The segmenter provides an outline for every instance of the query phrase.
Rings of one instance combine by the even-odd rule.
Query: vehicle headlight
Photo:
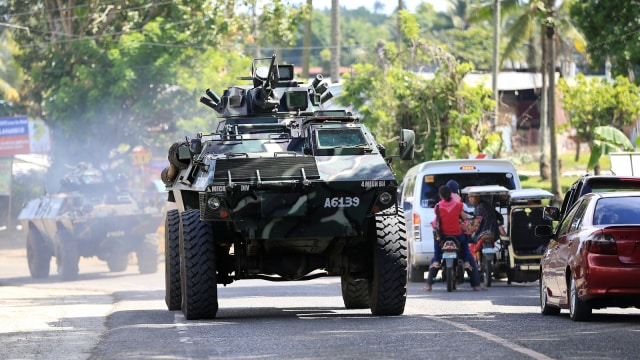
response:
[[[392,202],[393,198],[393,197],[391,194],[387,192],[384,192],[379,195],[379,200],[381,204],[386,205],[390,204]]]
[[[207,206],[212,210],[217,210],[221,207],[222,203],[221,199],[219,197],[213,196],[207,200]]]

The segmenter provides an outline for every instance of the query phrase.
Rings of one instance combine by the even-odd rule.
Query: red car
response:
[[[575,321],[587,321],[593,310],[609,307],[640,307],[640,192],[605,192],[586,194],[576,201],[553,233],[549,227],[537,227],[536,234],[540,236],[549,236],[551,240],[541,260],[540,295],[541,312],[545,315],[558,315],[561,309],[569,309],[571,319]],[[546,212],[551,220],[559,214],[558,208],[549,207]]]

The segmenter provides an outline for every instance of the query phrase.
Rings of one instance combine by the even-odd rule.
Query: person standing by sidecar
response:
[[[483,237],[485,237],[485,241],[489,240],[491,243],[500,238],[500,224],[497,218],[495,209],[478,195],[474,194],[469,194],[468,197],[470,205],[474,206],[474,215],[483,217],[473,237],[473,243],[477,243]]]
[[[460,225],[460,221],[464,221],[466,217],[463,211],[463,205],[461,201],[453,200],[451,188],[445,184],[439,188],[439,194],[441,199],[436,205],[434,209],[443,236],[455,236],[461,246],[463,259],[471,264],[471,284],[474,291],[487,290],[481,285],[477,265],[469,250],[467,238],[463,233]],[[442,253],[439,242],[434,239],[434,254],[424,290],[431,291],[432,289],[433,280],[439,269]]]

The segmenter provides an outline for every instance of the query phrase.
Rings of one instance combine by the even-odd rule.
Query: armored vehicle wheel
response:
[[[155,242],[153,238],[146,238],[142,243],[136,252],[139,270],[140,274],[149,274],[157,272],[158,264],[158,252],[156,240]]]
[[[167,212],[165,222],[165,301],[169,310],[179,310],[181,305],[180,266],[179,226],[180,218],[178,210],[172,209]]]
[[[56,235],[56,242],[57,246],[56,259],[57,260],[58,272],[64,281],[76,279],[79,269],[78,265],[79,261],[79,254],[77,240],[72,236],[70,232],[63,228],[60,228]]]
[[[375,216],[375,228],[370,235],[375,237],[375,246],[373,254],[373,272],[369,284],[369,302],[372,315],[399,315],[403,313],[406,301],[407,275],[407,254],[406,231],[403,213],[402,209],[398,209],[398,215],[394,214],[394,208],[383,211],[383,216]]]
[[[50,270],[50,263],[52,255],[50,250],[46,245],[40,233],[30,228],[28,231],[26,243],[27,257],[30,273],[33,278],[45,278],[49,276]]]
[[[200,210],[189,210],[181,213],[180,230],[180,267],[182,302],[182,312],[187,320],[215,318],[218,308],[216,266],[214,237],[212,223],[200,221]]]
[[[351,275],[347,274],[341,276],[341,281],[342,295],[345,306],[348,309],[364,309],[369,308],[369,302],[368,283],[366,279],[354,279]]]
[[[107,264],[110,272],[122,272],[126,270],[128,266],[129,258],[129,252],[117,249],[112,251],[109,255],[107,259]]]

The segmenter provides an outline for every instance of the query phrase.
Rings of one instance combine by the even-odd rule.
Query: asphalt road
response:
[[[124,273],[109,273],[106,264],[95,259],[81,259],[79,280],[60,283],[52,259],[52,275],[43,281],[29,278],[24,248],[17,246],[0,246],[0,359],[307,359],[630,359],[637,359],[640,348],[640,310],[615,308],[594,311],[593,320],[587,323],[572,323],[566,310],[556,317],[541,316],[539,312],[537,283],[517,284],[495,283],[487,292],[472,292],[468,284],[451,293],[446,292],[444,284],[436,284],[432,292],[422,292],[422,284],[410,283],[404,316],[393,317],[373,317],[368,310],[344,310],[338,278],[322,278],[305,282],[268,282],[260,280],[240,281],[219,289],[220,309],[216,320],[186,321],[179,311],[168,312],[164,303],[164,263],[157,274],[139,275],[133,262]]]

